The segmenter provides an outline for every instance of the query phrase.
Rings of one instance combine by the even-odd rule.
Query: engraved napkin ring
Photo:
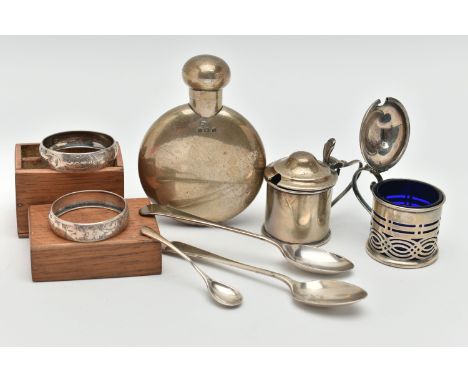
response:
[[[112,192],[99,190],[87,190],[66,194],[56,200],[51,206],[49,214],[49,224],[54,233],[63,238],[68,240],[80,242],[90,242],[101,241],[113,237],[125,229],[128,223],[129,212],[126,200],[122,197]],[[77,223],[61,218],[61,216],[71,211],[86,208],[98,208],[111,210],[118,213],[117,215],[104,221],[88,223]]]
[[[118,150],[118,145],[111,136],[102,133],[87,131],[70,131],[51,135],[45,138],[40,144],[39,148],[40,154],[49,164],[54,169],[61,172],[70,172],[93,171],[112,165],[117,156]]]

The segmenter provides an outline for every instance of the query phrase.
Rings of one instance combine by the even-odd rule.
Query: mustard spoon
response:
[[[184,253],[176,246],[149,227],[145,226],[141,228],[141,234],[160,242],[165,246],[170,247],[173,252],[189,262],[202,278],[204,281],[212,298],[218,303],[224,306],[232,307],[239,306],[242,302],[242,296],[240,292],[233,288],[227,285],[212,279],[203,271]]]

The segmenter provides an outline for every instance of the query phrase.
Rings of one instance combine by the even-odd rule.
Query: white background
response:
[[[468,345],[468,308],[465,279],[468,253],[462,230],[467,210],[464,197],[468,181],[463,167],[466,132],[465,110],[468,93],[468,39],[463,37],[22,37],[0,37],[0,110],[2,185],[0,192],[2,206],[0,272],[0,345],[423,345]],[[418,270],[401,270],[383,266],[366,256],[364,245],[369,230],[369,217],[351,193],[332,210],[332,239],[325,247],[352,259],[357,268],[342,279],[365,287],[370,297],[354,306],[330,310],[307,308],[293,302],[285,286],[261,276],[204,266],[213,276],[239,288],[246,298],[242,307],[234,310],[222,309],[209,300],[199,277],[180,259],[164,256],[161,276],[48,283],[31,282],[28,240],[16,238],[14,183],[14,143],[39,141],[48,134],[64,130],[87,129],[109,133],[121,143],[124,156],[127,198],[143,196],[137,173],[137,153],[144,134],[153,121],[169,108],[187,102],[188,91],[181,78],[181,66],[190,56],[207,52],[223,57],[231,66],[232,80],[224,92],[224,102],[248,118],[262,137],[269,162],[303,148],[320,157],[323,145],[330,136],[338,139],[334,155],[346,159],[360,158],[358,138],[362,114],[375,99],[393,96],[403,101],[411,120],[410,144],[400,163],[383,177],[409,177],[433,183],[446,193],[440,237],[440,259],[432,266]],[[282,271],[304,281],[317,277],[289,267],[272,246],[215,229],[186,227],[161,218],[161,232],[172,240],[185,241],[223,255]],[[264,216],[265,184],[253,204],[231,224],[258,232]],[[351,174],[344,170],[337,187],[342,187]],[[372,178],[363,176],[362,187]]]

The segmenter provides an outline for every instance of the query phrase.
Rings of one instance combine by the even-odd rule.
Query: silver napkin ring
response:
[[[126,200],[122,197],[112,192],[99,190],[87,190],[66,194],[56,200],[51,206],[49,214],[49,224],[54,233],[65,239],[80,242],[92,242],[105,240],[116,235],[125,229],[128,223],[129,212]],[[71,211],[85,208],[99,208],[111,210],[119,213],[110,219],[104,221],[88,223],[77,223],[65,220],[61,216]]]
[[[118,150],[118,146],[112,137],[106,134],[88,131],[70,131],[51,135],[45,138],[40,144],[39,148],[40,154],[49,164],[53,168],[58,171],[67,172],[94,171],[112,165],[117,157]]]

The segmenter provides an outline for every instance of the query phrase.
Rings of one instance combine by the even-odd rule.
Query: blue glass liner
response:
[[[376,196],[383,200],[384,200],[393,205],[398,206],[414,208],[425,208],[434,206],[442,202],[443,198],[443,195],[441,191],[432,185],[419,181],[407,179],[388,179],[376,184],[373,190]]]

